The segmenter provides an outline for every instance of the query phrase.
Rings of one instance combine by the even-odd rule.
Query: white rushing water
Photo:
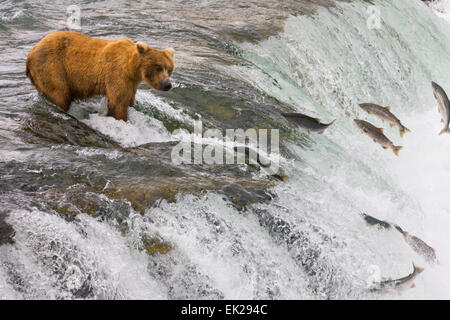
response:
[[[450,22],[450,1],[448,0],[441,0],[437,1],[434,1],[429,3],[429,5],[438,16],[446,20],[446,21]]]
[[[449,241],[446,234],[450,227],[448,190],[450,173],[448,161],[450,142],[447,136],[438,136],[441,126],[436,102],[431,91],[431,80],[436,81],[446,88],[450,88],[450,78],[447,72],[450,66],[449,25],[437,18],[423,3],[412,1],[374,1],[380,11],[381,24],[379,29],[367,29],[367,21],[370,11],[358,4],[341,4],[338,10],[318,10],[317,24],[307,17],[291,17],[285,27],[285,33],[257,45],[243,44],[247,57],[259,66],[261,70],[236,69],[239,74],[252,73],[247,79],[259,88],[296,107],[298,111],[317,115],[326,120],[338,119],[336,125],[328,130],[326,135],[314,138],[317,143],[310,152],[298,151],[306,161],[307,170],[313,172],[318,181],[314,183],[293,183],[291,192],[302,195],[296,200],[286,200],[293,208],[304,207],[309,198],[315,202],[317,208],[302,213],[313,215],[313,219],[328,226],[341,238],[355,246],[349,253],[348,262],[343,259],[344,268],[358,272],[353,263],[358,263],[361,270],[367,271],[369,261],[380,267],[381,275],[394,278],[411,272],[411,260],[420,263],[420,259],[394,234],[367,230],[362,224],[358,225],[357,213],[363,211],[383,219],[397,223],[436,248],[441,263],[437,266],[425,266],[426,271],[417,282],[417,289],[406,292],[405,297],[437,298],[449,297],[450,292],[442,283],[449,278]],[[360,132],[352,122],[354,118],[366,119],[379,126],[385,126],[380,121],[368,115],[357,106],[364,101],[393,106],[391,110],[413,131],[400,138],[397,129],[384,129],[395,144],[404,146],[398,159],[391,152],[383,150]],[[271,75],[281,86],[273,86],[267,74]],[[287,191],[279,191],[280,198]],[[306,179],[303,172],[299,179]]]
[[[44,212],[19,210],[10,213],[6,221],[16,230],[17,244],[0,246],[0,253],[9,269],[0,269],[0,297],[70,298],[74,292],[81,294],[88,283],[96,298],[216,298],[239,299],[388,298],[450,298],[450,251],[450,198],[447,194],[450,189],[450,136],[438,135],[442,126],[431,87],[431,80],[450,91],[450,26],[420,1],[402,0],[390,1],[374,0],[380,12],[380,28],[368,29],[369,3],[340,3],[333,9],[319,8],[314,16],[292,16],[287,19],[283,33],[256,44],[239,43],[245,57],[255,65],[227,67],[231,76],[243,79],[263,92],[295,107],[298,111],[317,116],[326,121],[338,119],[323,135],[311,134],[311,145],[305,150],[293,144],[288,147],[301,160],[282,162],[288,179],[272,189],[276,197],[269,203],[255,205],[245,212],[239,212],[218,194],[208,193],[201,197],[179,195],[175,203],[162,202],[142,215],[133,213],[125,219],[130,231],[124,235],[118,232],[114,224],[79,214],[72,223]],[[159,123],[133,109],[128,124],[93,114],[85,123],[114,138],[120,136],[125,146],[173,139]],[[360,216],[361,211],[395,223],[435,248],[439,263],[431,266],[412,250],[397,231],[368,228]],[[412,272],[412,261],[426,270],[416,279],[416,287],[402,293],[372,294],[367,289],[367,281],[379,278],[400,278]],[[353,118],[364,119],[382,127],[395,144],[403,146],[399,157],[375,144],[354,125]],[[401,138],[396,128],[390,128],[358,107],[364,101],[391,106],[391,110],[412,131]],[[148,256],[139,250],[142,235],[161,238],[171,243],[174,249],[165,255]],[[21,291],[1,283],[7,272],[20,274]],[[161,109],[170,107],[159,101]],[[54,277],[56,272],[64,277]]]
[[[450,66],[449,26],[443,20],[437,19],[424,4],[413,1],[374,1],[380,10],[381,25],[379,29],[367,29],[368,10],[358,4],[341,4],[338,10],[319,10],[314,24],[309,17],[290,17],[285,27],[285,33],[257,45],[243,45],[247,57],[258,65],[262,71],[236,69],[241,75],[251,71],[252,76],[247,78],[256,86],[285,102],[292,104],[301,112],[306,111],[327,120],[338,119],[336,125],[328,130],[324,137],[314,137],[317,143],[309,153],[299,152],[306,161],[306,169],[316,175],[317,183],[293,183],[291,192],[302,196],[285,201],[294,207],[304,207],[310,198],[316,204],[316,209],[309,208],[302,214],[309,214],[322,225],[326,225],[348,244],[354,245],[347,259],[343,259],[344,268],[357,273],[354,263],[359,264],[360,269],[367,271],[369,261],[380,267],[381,275],[394,278],[411,272],[411,260],[423,263],[400,239],[398,235],[368,230],[357,221],[357,213],[363,211],[383,219],[397,223],[436,248],[440,262],[438,266],[425,266],[426,271],[417,282],[417,288],[406,293],[404,297],[437,298],[449,297],[450,292],[442,283],[449,279],[449,242],[446,231],[450,229],[448,191],[450,174],[448,161],[450,142],[448,136],[438,136],[441,127],[437,105],[431,90],[431,80],[436,81],[446,88],[450,88],[450,78],[447,72]],[[398,159],[391,152],[383,150],[360,132],[352,122],[353,118],[367,119],[378,126],[385,126],[380,121],[368,115],[356,105],[362,102],[371,102],[391,106],[393,111],[412,132],[399,139],[398,129],[384,129],[395,144],[404,146]],[[267,74],[275,78],[281,87],[274,87]],[[279,191],[280,198],[287,191]],[[303,172],[299,179],[306,179]]]

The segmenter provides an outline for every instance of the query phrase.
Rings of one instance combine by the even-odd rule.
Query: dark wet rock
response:
[[[201,115],[204,128],[218,128],[222,129],[249,128],[257,128],[278,129],[282,132],[285,132],[288,125],[286,121],[279,115],[279,112],[285,112],[292,108],[271,97],[259,92],[255,98],[249,99],[249,93],[254,92],[254,88],[248,84],[242,82],[238,88],[230,95],[229,91],[231,87],[235,86],[235,80],[229,78],[219,71],[209,70],[207,75],[205,71],[199,70],[199,77],[205,77],[205,81],[201,84],[196,85],[192,84],[186,87],[179,88],[175,88],[165,94],[165,97],[170,99],[176,108],[187,109],[191,113]],[[280,122],[284,124],[280,126]]]
[[[23,125],[22,132],[18,133],[26,141],[30,143],[42,144],[44,142],[52,144],[69,144],[77,146],[87,147],[117,148],[121,145],[81,122],[72,116],[44,103],[42,100],[39,103],[33,106],[31,115],[23,120]]]
[[[120,225],[128,218],[131,208],[132,208],[129,202],[118,199],[109,198],[99,191],[84,185],[75,185],[65,192],[61,190],[49,190],[39,194],[42,200],[44,206],[40,209],[44,211],[49,209],[54,211],[67,220],[72,220],[79,214],[84,213],[96,217],[100,217],[106,220],[116,220]]]
[[[251,188],[245,188],[238,184],[231,184],[233,185],[228,185],[219,190],[220,194],[224,195],[226,200],[230,200],[233,205],[240,211],[245,210],[248,206],[257,202],[267,202],[273,199],[275,195],[266,190],[262,189]]]
[[[4,212],[0,211],[0,246],[4,244],[10,244],[14,243],[14,240],[13,240],[15,233],[14,229],[8,224],[7,224],[5,220],[6,216],[6,212]]]
[[[192,126],[174,118],[167,115],[156,108],[151,106],[143,106],[137,101],[135,105],[135,109],[145,114],[162,122],[168,131],[168,132],[172,132],[177,129],[183,129],[189,132],[193,132],[193,128]],[[195,114],[185,111],[186,114],[192,118],[197,120]]]
[[[39,186],[32,184],[28,183],[24,183],[19,186],[19,187],[22,191],[31,192],[37,191],[39,188]]]
[[[19,207],[23,201],[20,197],[8,197],[7,194],[23,195],[26,199],[35,199],[26,205],[37,207],[44,211],[49,209],[71,219],[81,212],[94,216],[123,221],[132,209],[143,214],[150,206],[158,205],[160,200],[175,201],[178,193],[200,195],[207,191],[219,191],[241,210],[247,205],[260,201],[267,201],[271,199],[271,195],[265,191],[276,183],[275,179],[270,177],[254,179],[252,175],[258,171],[250,167],[244,171],[240,165],[196,165],[192,164],[176,165],[172,163],[170,153],[174,143],[154,143],[134,148],[123,149],[115,158],[109,158],[102,155],[80,158],[75,147],[41,150],[34,154],[33,160],[25,162],[0,162],[0,189],[3,193],[5,201],[11,206],[15,198]]]

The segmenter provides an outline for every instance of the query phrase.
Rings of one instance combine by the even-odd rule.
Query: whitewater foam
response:
[[[9,273],[9,278],[18,277],[22,280],[16,282],[24,298],[33,299],[89,298],[106,299],[160,299],[165,298],[167,294],[162,286],[147,273],[148,258],[146,254],[135,249],[128,242],[114,227],[83,214],[78,215],[74,221],[70,223],[55,215],[39,211],[17,210],[9,213],[7,221],[15,230],[15,244],[0,246],[0,253],[2,264],[0,268],[0,278],[5,272]]]
[[[424,298],[449,297],[450,292],[437,280],[449,278],[447,231],[450,227],[446,192],[449,186],[446,178],[450,174],[446,159],[446,137],[438,135],[440,123],[435,100],[432,94],[431,81],[436,81],[450,89],[450,79],[445,71],[450,68],[448,56],[450,52],[446,26],[438,21],[422,4],[409,1],[374,1],[381,11],[382,27],[378,30],[367,30],[366,11],[362,5],[338,3],[338,9],[317,9],[316,23],[306,16],[291,17],[286,21],[285,33],[257,44],[241,43],[244,54],[255,66],[239,66],[230,69],[230,73],[303,112],[327,119],[337,118],[336,124],[322,136],[314,135],[311,148],[305,150],[295,145],[288,146],[303,161],[289,171],[288,176],[296,178],[273,188],[279,199],[279,204],[290,209],[292,216],[283,215],[295,225],[300,224],[299,217],[321,228],[344,244],[345,249],[333,253],[322,247],[327,254],[340,254],[339,259],[331,259],[345,270],[352,270],[361,282],[368,278],[373,265],[377,268],[380,277],[402,277],[411,272],[411,261],[417,261],[427,270],[416,280],[417,288],[403,294],[401,298]],[[428,265],[408,247],[398,232],[388,232],[367,228],[359,215],[361,211],[398,224],[436,248],[441,259],[438,266]],[[353,123],[354,118],[366,119],[380,127],[385,127],[385,133],[395,144],[404,146],[398,158],[381,148],[357,130]],[[363,101],[392,106],[392,110],[412,132],[400,138],[397,130],[364,113],[357,105]],[[420,18],[411,30],[403,26],[416,17]],[[345,12],[346,20],[342,19],[341,12]],[[379,298],[395,297],[388,294]]]
[[[450,23],[450,0],[440,0],[438,1],[433,1],[428,3],[428,4],[433,10],[436,14],[438,16]]]
[[[117,120],[112,117],[100,115],[101,114],[90,114],[89,119],[81,120],[87,125],[110,137],[124,147],[131,147],[153,142],[161,142],[172,141],[170,134],[164,126],[161,121],[146,115],[132,108],[129,108],[128,113],[128,121]]]

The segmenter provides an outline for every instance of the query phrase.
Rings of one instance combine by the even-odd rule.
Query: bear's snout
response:
[[[169,81],[164,83],[159,87],[161,87],[163,91],[169,91],[172,87],[171,81],[170,83]]]

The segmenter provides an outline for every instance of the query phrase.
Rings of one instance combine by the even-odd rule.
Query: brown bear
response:
[[[108,100],[108,114],[116,119],[127,121],[128,106],[134,106],[135,94],[140,83],[144,80],[152,87],[158,90],[169,91],[172,86],[170,80],[174,67],[173,57],[174,49],[157,50],[141,42],[133,43],[130,39],[112,40],[107,40],[95,38],[75,32],[61,31],[48,34],[30,50],[26,62],[26,75],[37,89],[65,111],[69,110],[71,102],[76,99],[84,99],[96,95],[105,95]]]

